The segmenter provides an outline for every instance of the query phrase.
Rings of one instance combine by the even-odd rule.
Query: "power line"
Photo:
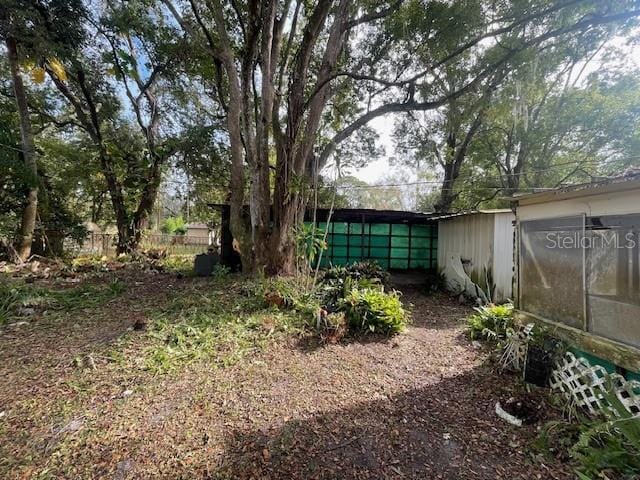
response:
[[[429,185],[440,186],[443,182],[431,181],[426,181],[424,182],[413,182],[390,184],[366,185],[347,185],[343,186],[337,185],[336,188],[348,190],[359,189],[381,188],[402,187],[406,186]],[[557,187],[519,187],[518,190],[553,190]],[[501,186],[487,186],[485,187],[473,187],[473,189],[496,190],[501,190],[509,187]],[[442,188],[439,190],[456,190],[449,188],[446,189]]]

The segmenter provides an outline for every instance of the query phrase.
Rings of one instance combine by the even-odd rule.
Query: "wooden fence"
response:
[[[141,243],[141,249],[166,249],[168,255],[188,255],[206,252],[210,244],[210,237],[200,237],[181,235],[157,234],[145,235]],[[89,233],[85,240],[82,244],[68,245],[66,247],[68,251],[73,251],[77,255],[83,254],[88,255],[115,256],[116,252],[117,234]]]

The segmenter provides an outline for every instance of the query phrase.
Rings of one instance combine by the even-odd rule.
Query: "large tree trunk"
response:
[[[442,182],[440,195],[437,202],[434,206],[435,211],[441,213],[449,212],[453,203],[457,196],[454,190],[455,183],[457,179],[457,175],[454,175],[454,165],[451,163],[446,163],[444,171],[444,177]]]
[[[37,214],[38,194],[38,176],[36,155],[31,127],[26,95],[20,71],[16,41],[13,37],[8,37],[6,43],[17,107],[20,120],[20,125],[22,144],[22,153],[26,168],[31,178],[25,205],[22,214],[20,229],[16,241],[17,256],[24,262],[30,256],[33,240]]]

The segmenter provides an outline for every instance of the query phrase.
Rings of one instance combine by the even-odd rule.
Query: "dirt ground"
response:
[[[496,478],[547,479],[574,478],[568,465],[542,459],[528,448],[539,425],[514,427],[497,418],[494,412],[495,403],[524,390],[517,378],[496,373],[482,348],[474,347],[464,334],[463,319],[471,309],[444,295],[425,296],[418,287],[402,284],[404,303],[412,303],[413,323],[406,333],[391,339],[354,340],[336,345],[319,345],[308,337],[292,336],[280,338],[226,368],[199,361],[169,373],[155,374],[126,361],[113,362],[114,356],[133,358],[148,347],[150,333],[132,331],[132,325],[182,290],[225,288],[206,279],[178,278],[171,274],[126,273],[127,290],[98,309],[88,309],[15,327],[0,329],[0,478],[114,478],[215,479],[219,478],[346,479],[492,479]]]

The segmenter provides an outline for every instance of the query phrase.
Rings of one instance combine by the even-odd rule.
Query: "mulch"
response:
[[[192,364],[175,373],[156,376],[144,371],[100,360],[107,350],[120,349],[122,356],[145,349],[145,333],[130,331],[136,317],[166,301],[167,293],[199,281],[207,289],[206,280],[140,273],[129,279],[130,291],[100,312],[79,312],[78,317],[53,327],[30,325],[24,335],[0,333],[0,413],[0,478],[37,478],[44,471],[53,478],[105,478],[382,479],[532,479],[574,479],[569,465],[536,456],[529,447],[544,419],[515,428],[494,415],[495,402],[513,397],[546,404],[546,392],[538,389],[526,393],[519,378],[497,372],[484,349],[475,347],[465,336],[463,322],[470,308],[443,294],[427,296],[412,286],[403,286],[403,302],[412,304],[413,323],[406,333],[394,338],[360,338],[329,346],[293,338],[275,342],[261,352],[225,369],[204,363]],[[67,360],[91,351],[99,363],[96,369],[75,369]],[[124,343],[117,339],[134,336]]]

